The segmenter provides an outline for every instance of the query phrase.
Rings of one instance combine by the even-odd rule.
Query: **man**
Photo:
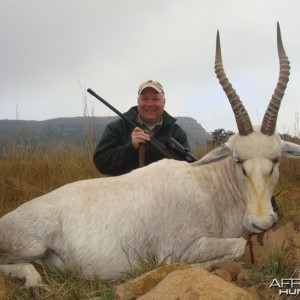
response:
[[[93,159],[97,168],[102,174],[113,175],[120,175],[128,172],[141,166],[147,165],[165,157],[155,149],[147,144],[150,139],[150,135],[165,145],[171,136],[185,147],[189,147],[186,134],[180,126],[175,123],[176,119],[171,116],[164,110],[165,104],[165,95],[164,90],[161,84],[153,80],[149,80],[141,84],[138,90],[138,105],[129,109],[124,115],[144,129],[134,127],[123,119],[119,119],[108,124],[96,148]]]

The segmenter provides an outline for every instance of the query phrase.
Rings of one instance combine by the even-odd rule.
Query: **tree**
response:
[[[222,129],[217,129],[212,132],[211,133],[212,137],[212,141],[217,144],[220,145],[227,141],[230,136],[234,134],[234,132],[229,130],[225,131],[227,130],[220,128]]]

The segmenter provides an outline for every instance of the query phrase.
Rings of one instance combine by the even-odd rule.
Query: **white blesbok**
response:
[[[28,259],[40,257],[55,265],[70,269],[81,269],[86,278],[97,274],[103,279],[119,278],[123,271],[129,270],[128,258],[135,253],[145,258],[148,253],[152,253],[161,259],[169,256],[181,261],[190,262],[201,262],[238,257],[243,254],[246,242],[242,237],[244,231],[258,233],[268,229],[277,221],[277,214],[272,210],[271,197],[279,176],[279,162],[281,154],[293,157],[300,157],[300,146],[283,141],[275,131],[278,110],[289,78],[289,62],[282,45],[279,24],[277,30],[278,50],[280,62],[280,74],[276,89],[266,112],[261,126],[252,126],[250,119],[242,103],[226,77],[223,68],[218,33],[215,68],[217,76],[229,99],[236,119],[238,131],[227,143],[215,149],[195,163],[165,159],[121,176],[78,181],[67,185],[28,202],[4,216],[0,220],[0,271],[13,276],[26,278],[26,287],[41,285],[41,277],[30,263],[14,264],[6,264],[9,260]]]

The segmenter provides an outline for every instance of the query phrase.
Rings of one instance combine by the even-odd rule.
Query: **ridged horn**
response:
[[[220,41],[219,32],[217,30],[216,52],[215,61],[215,72],[223,89],[225,92],[233,110],[238,128],[239,134],[245,136],[253,132],[253,128],[248,114],[243,104],[240,99],[235,90],[232,86],[225,74],[222,61]]]
[[[278,53],[280,64],[280,70],[278,82],[275,90],[264,116],[261,127],[261,133],[268,135],[272,135],[275,131],[278,113],[283,96],[289,80],[290,68],[290,63],[284,49],[282,41],[280,27],[277,21],[277,43]]]

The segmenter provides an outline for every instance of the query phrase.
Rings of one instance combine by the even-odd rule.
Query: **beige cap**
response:
[[[158,82],[157,81],[149,80],[145,82],[140,85],[138,90],[138,94],[139,94],[146,88],[150,87],[156,90],[157,92],[165,94],[164,93],[163,86]]]

